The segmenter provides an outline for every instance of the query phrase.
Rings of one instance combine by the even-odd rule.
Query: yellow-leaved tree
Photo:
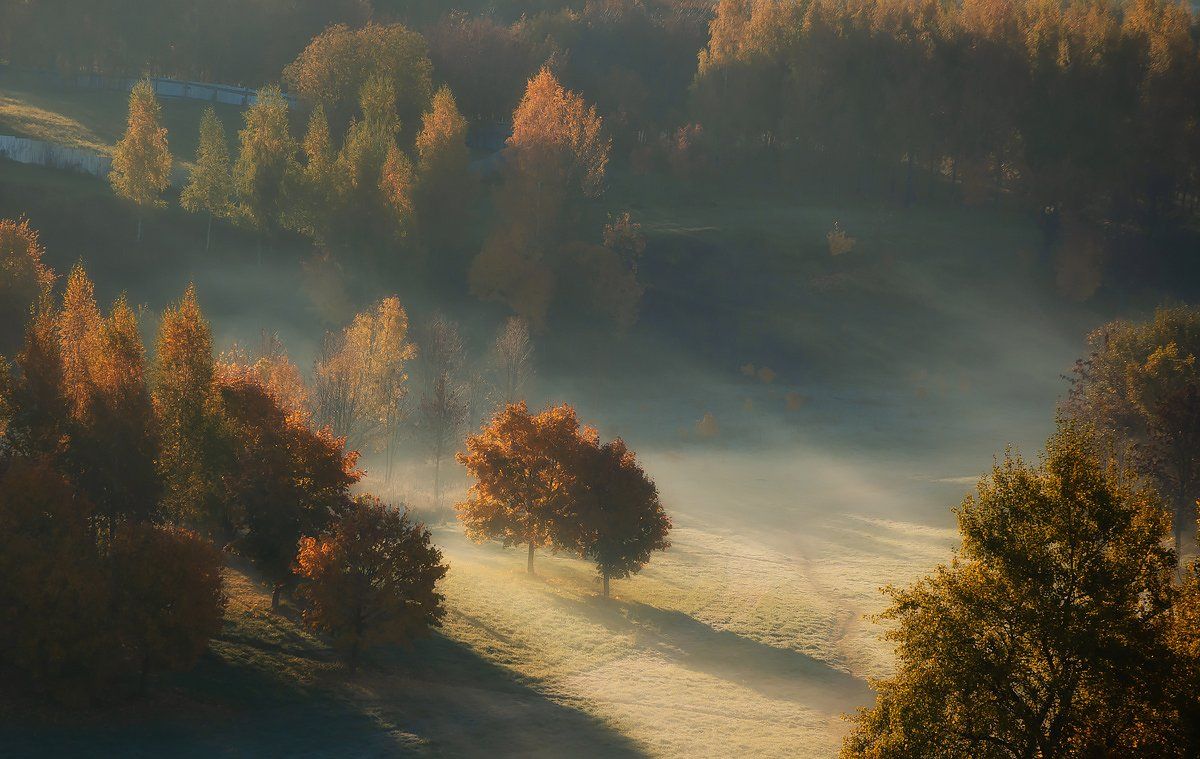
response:
[[[144,210],[163,206],[162,194],[170,184],[172,159],[167,142],[167,130],[161,124],[161,108],[150,80],[144,79],[134,86],[130,96],[127,128],[125,134],[115,147],[109,179],[114,192],[119,196],[132,202],[138,210],[137,242],[141,241]]]

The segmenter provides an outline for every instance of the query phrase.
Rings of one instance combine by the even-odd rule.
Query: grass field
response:
[[[109,153],[125,131],[128,105],[128,93],[104,90],[85,90],[74,88],[49,89],[18,74],[0,69],[0,134],[30,138]],[[195,154],[201,116],[208,104],[197,100],[163,99],[163,125],[168,129],[168,144],[177,161],[189,162]],[[242,125],[241,108],[217,103],[215,108],[231,139]]]
[[[1040,232],[1026,216],[1001,210],[894,206],[749,185],[716,199],[679,183],[615,175],[611,194],[633,210],[651,238],[639,272],[647,287],[639,324],[624,335],[539,334],[533,405],[569,400],[606,437],[620,434],[640,453],[676,523],[672,547],[635,578],[614,583],[614,599],[602,600],[591,568],[573,559],[538,556],[538,577],[525,576],[523,556],[491,546],[472,546],[451,526],[434,531],[449,562],[446,627],[411,650],[376,651],[359,677],[347,681],[324,642],[301,631],[292,617],[270,616],[264,590],[243,571],[231,568],[229,624],[195,673],[161,680],[151,701],[96,715],[67,714],[51,724],[21,715],[0,721],[0,743],[43,754],[197,755],[832,756],[846,726],[839,716],[871,701],[865,678],[889,673],[892,655],[867,617],[884,606],[881,585],[906,583],[948,558],[956,540],[950,510],[1008,442],[1032,454],[1052,427],[1054,404],[1086,331],[1117,314],[1144,315],[1158,294],[1074,301],[1060,297]],[[397,292],[417,322],[439,308],[462,321],[471,355],[478,358],[505,311],[469,300],[459,283],[429,283],[379,263],[374,251],[314,269],[311,251],[293,239],[260,250],[250,235],[222,226],[205,253],[202,222],[171,207],[147,220],[145,244],[133,245],[134,218],[101,181],[0,162],[0,217],[26,213],[42,231],[50,262],[59,272],[84,259],[105,302],[123,290],[146,307],[143,328],[151,337],[157,312],[194,280],[221,349],[236,339],[252,345],[263,328],[279,331],[301,367],[307,367],[324,331],[381,294]],[[72,136],[83,144],[110,145],[123,127],[124,100],[110,93],[31,93],[0,79],[0,132]],[[167,103],[165,110],[177,152],[198,122],[200,104]],[[428,495],[428,464],[413,450],[402,493],[418,506]],[[833,256],[826,237],[836,221],[856,241],[852,250]]]

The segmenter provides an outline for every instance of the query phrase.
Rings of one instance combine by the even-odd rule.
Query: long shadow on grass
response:
[[[662,609],[638,602],[601,599],[578,600],[557,596],[554,600],[574,613],[605,626],[615,634],[632,635],[636,646],[653,652],[686,667],[750,688],[772,698],[785,699],[836,714],[848,710],[848,705],[867,705],[872,699],[871,691],[864,681],[801,652],[765,644],[729,631],[718,630],[682,612]]]
[[[547,696],[532,683],[521,681],[510,671],[487,660],[464,644],[438,634],[407,649],[390,649],[372,655],[375,665],[360,681],[378,716],[430,741],[435,752],[448,756],[591,757],[641,757],[645,754],[633,741],[599,720]]]
[[[347,678],[341,670],[320,670],[308,685],[263,665],[260,648],[237,645],[207,654],[195,670],[158,686],[152,699],[95,712],[55,714],[53,710],[39,710],[35,719],[0,716],[0,756],[39,757],[250,757],[562,756],[639,757],[643,755],[629,739],[581,712],[554,701],[457,642],[437,634],[408,651],[386,650],[373,655],[356,677]],[[329,652],[311,651],[314,666]],[[291,659],[290,665],[304,667],[305,659]]]

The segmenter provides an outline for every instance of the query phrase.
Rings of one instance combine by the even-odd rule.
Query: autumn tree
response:
[[[1200,495],[1200,365],[1200,310],[1189,307],[1160,308],[1150,322],[1140,324],[1118,321],[1105,326],[1088,336],[1089,356],[1076,363],[1066,410],[1076,419],[1093,421],[1118,447],[1119,453],[1128,453],[1140,471],[1153,478],[1173,506],[1175,549],[1180,550],[1183,533],[1195,520],[1195,501]]]
[[[8,383],[7,398],[6,442],[17,454],[28,457],[41,457],[54,461],[64,454],[64,441],[69,439],[68,421],[70,413],[70,405],[64,389],[63,360],[60,350],[58,309],[48,291],[41,297],[26,327],[23,344],[15,359],[16,378]]]
[[[235,525],[217,497],[216,488],[221,466],[219,459],[221,432],[219,400],[214,389],[214,361],[211,329],[198,304],[194,286],[189,286],[182,299],[164,311],[160,320],[151,375],[152,396],[161,440],[160,473],[165,486],[164,509],[176,519],[215,531],[225,538],[232,537]]]
[[[525,545],[528,551],[527,572],[533,573],[535,550],[540,547],[571,548],[570,540],[563,541],[562,523],[572,509],[571,488],[578,474],[579,447],[588,433],[581,429],[574,409],[566,405],[550,408],[536,415],[530,414],[523,401],[498,412],[478,433],[467,438],[465,451],[456,455],[473,481],[465,500],[455,508],[469,538],[477,542],[496,539],[506,546]]]
[[[297,574],[304,580],[298,593],[305,604],[304,619],[312,627],[333,637],[337,646],[345,652],[352,672],[363,649],[382,643],[405,643],[428,635],[431,627],[439,626],[444,615],[443,599],[436,587],[448,570],[424,525],[411,522],[407,511],[396,511],[370,496],[361,498],[320,537],[303,537],[295,561]]]
[[[473,203],[476,184],[469,168],[470,155],[466,141],[468,126],[465,119],[459,111],[453,95],[448,88],[443,87],[434,96],[430,110],[423,115],[421,130],[416,138],[418,182],[415,203],[423,235],[433,245],[451,244],[462,237],[464,213]]]
[[[310,104],[322,106],[340,131],[349,121],[356,105],[355,99],[366,82],[372,78],[387,83],[400,120],[414,126],[427,107],[431,93],[432,68],[427,55],[425,42],[421,35],[399,24],[384,25],[369,23],[360,29],[353,30],[344,25],[333,25],[314,38],[282,75],[289,88]]]
[[[65,422],[69,431],[65,452],[65,465],[95,508],[95,530],[106,540],[122,522],[151,520],[157,514],[161,490],[155,463],[158,456],[157,429],[145,375],[145,357],[135,314],[123,297],[116,301],[107,317],[101,314],[95,302],[93,284],[80,264],[70,273],[58,317],[59,354],[62,362],[63,391],[71,415]]]
[[[399,237],[405,237],[416,221],[417,215],[414,196],[417,180],[412,164],[407,155],[394,143],[389,148],[380,173],[378,188],[383,205],[387,212],[383,217],[389,219],[392,232]]]
[[[206,108],[202,116],[196,157],[189,174],[189,181],[182,191],[180,199],[181,206],[190,213],[207,213],[206,240],[206,250],[210,249],[213,218],[226,218],[231,214],[234,188],[228,144],[224,126],[211,106]]]
[[[245,111],[245,125],[239,133],[239,154],[233,169],[234,188],[237,195],[239,216],[254,229],[267,233],[273,232],[280,222],[283,211],[283,186],[286,173],[297,148],[289,130],[288,103],[277,86],[271,85],[259,90],[252,105]]]
[[[132,522],[118,530],[108,550],[113,598],[110,612],[124,656],[138,676],[138,692],[145,692],[148,675],[153,671],[189,669],[206,650],[210,639],[220,632],[224,622],[225,599],[221,571],[225,561],[210,542],[185,529]]]
[[[117,195],[133,203],[138,210],[137,242],[142,240],[142,215],[145,209],[163,206],[161,195],[170,185],[172,159],[167,143],[167,130],[161,126],[161,108],[150,80],[144,79],[135,85],[130,95],[128,120],[126,132],[113,151],[112,169],[109,175],[111,186]]]
[[[524,400],[524,396],[534,373],[533,362],[534,349],[527,322],[519,317],[509,317],[497,333],[493,342],[489,359],[492,393],[495,402],[502,407]]]
[[[399,299],[393,296],[382,300],[371,309],[359,314],[340,334],[327,336],[314,370],[313,400],[317,422],[330,427],[335,435],[346,438],[357,448],[373,447],[384,451],[387,457],[387,478],[389,482],[398,438],[406,416],[407,374],[406,364],[416,356],[416,349],[410,341],[408,316]]]
[[[611,143],[603,134],[603,119],[578,94],[565,90],[547,67],[528,82],[524,97],[513,115],[513,132],[507,144],[504,182],[497,198],[499,222],[472,265],[469,278],[472,292],[481,298],[505,301],[535,326],[543,326],[562,262],[556,260],[561,246],[570,240],[571,226],[584,199],[597,197],[603,190]]]
[[[292,162],[285,178],[285,192],[286,196],[284,225],[311,237],[318,242],[325,242],[331,234],[343,193],[342,176],[338,169],[327,117],[323,107],[319,105],[311,112],[305,136],[300,146],[303,162]]]
[[[1170,516],[1154,491],[1104,453],[1102,441],[1086,426],[1065,422],[1048,442],[1045,459],[1035,465],[1008,453],[956,512],[963,545],[951,562],[908,588],[890,590],[894,602],[882,617],[895,625],[886,636],[897,644],[898,673],[877,683],[877,704],[860,712],[843,746],[843,756],[995,756],[1173,755],[1171,720],[1162,721],[1163,673],[1171,669],[1163,634],[1174,572],[1174,553],[1163,543],[1170,530]]]
[[[11,355],[20,345],[26,325],[39,298],[53,284],[54,273],[43,263],[44,249],[40,242],[37,231],[30,226],[28,220],[2,219],[0,223],[0,354]]]
[[[634,453],[619,438],[602,445],[592,438],[583,446],[573,500],[574,517],[563,528],[574,536],[578,550],[584,558],[594,561],[603,584],[603,595],[608,598],[610,580],[624,578],[636,573],[649,561],[653,552],[666,550],[670,544],[667,539],[672,524],[660,502],[657,488],[641,467]]]
[[[103,633],[108,615],[108,585],[89,524],[90,504],[46,459],[18,458],[10,462],[0,462],[0,633],[6,644],[0,648],[0,659],[40,690],[88,691],[104,678],[113,641]]]

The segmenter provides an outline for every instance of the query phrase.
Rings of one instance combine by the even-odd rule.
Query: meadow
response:
[[[568,400],[606,436],[621,435],[638,451],[676,522],[671,548],[634,579],[615,581],[613,599],[601,600],[592,568],[574,559],[539,555],[537,577],[526,577],[520,552],[469,544],[454,524],[437,524],[433,537],[452,567],[443,587],[449,612],[443,628],[411,648],[376,651],[357,678],[346,680],[327,643],[303,629],[293,608],[272,616],[267,589],[246,565],[229,567],[226,627],[194,672],[159,681],[148,704],[95,714],[30,715],[10,703],[0,725],[4,745],[100,755],[249,755],[263,753],[456,756],[475,751],[514,756],[831,756],[847,727],[841,716],[873,700],[867,679],[891,673],[892,653],[869,618],[886,603],[879,587],[909,582],[949,558],[957,540],[951,510],[1009,442],[1034,451],[1052,428],[1054,406],[1086,331],[1116,315],[1143,315],[1154,303],[1151,293],[1114,298],[1103,286],[1089,301],[1066,299],[1055,285],[1056,260],[1028,216],[1001,207],[908,209],[809,190],[781,192],[748,184],[722,203],[694,188],[616,173],[611,184],[640,219],[649,239],[641,269],[647,288],[639,322],[626,333],[552,331],[539,337],[533,405]],[[261,252],[248,233],[222,227],[210,253],[203,252],[203,224],[172,206],[148,221],[143,245],[132,243],[133,216],[96,180],[0,161],[0,218],[26,213],[41,234],[56,271],[85,260],[103,302],[127,288],[130,301],[147,307],[142,329],[153,334],[155,313],[195,281],[219,349],[276,330],[301,368],[309,366],[324,331],[382,294],[396,292],[417,319],[439,306],[460,320],[476,355],[504,316],[500,307],[426,290],[410,270],[367,258],[319,270],[305,245],[287,238]],[[123,128],[124,98],[114,93],[33,92],[0,78],[0,131],[107,150]],[[163,112],[176,155],[188,156],[201,106],[167,101]],[[410,450],[406,501],[425,502],[427,462]],[[855,240],[852,249],[834,256],[827,237],[836,224]],[[220,114],[232,132],[239,114],[232,108]]]

